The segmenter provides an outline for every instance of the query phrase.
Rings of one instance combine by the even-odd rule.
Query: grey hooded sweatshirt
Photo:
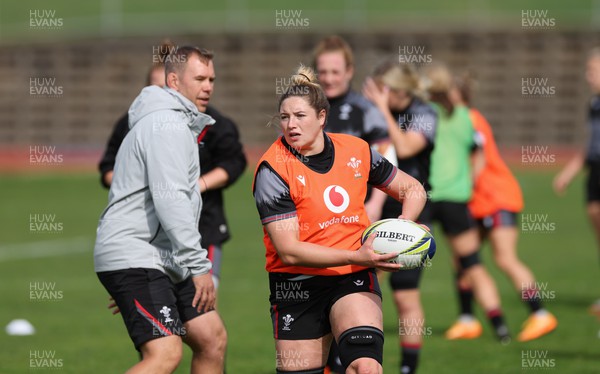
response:
[[[204,128],[213,124],[214,120],[209,116],[200,112],[194,104],[173,89],[152,86],[144,88],[129,109],[129,132],[118,151],[108,203],[100,218],[94,252],[95,272],[121,270],[131,268],[151,268],[160,270],[169,276],[173,282],[177,283],[191,276],[204,274],[210,271],[211,264],[207,257],[207,251],[201,247],[198,225],[202,203],[198,183],[200,172],[197,138]]]

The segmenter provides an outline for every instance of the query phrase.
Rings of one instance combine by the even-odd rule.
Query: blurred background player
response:
[[[452,99],[455,104],[469,106],[469,114],[482,146],[484,154],[484,164],[476,167],[473,195],[469,205],[469,210],[477,221],[482,240],[486,238],[490,240],[495,262],[511,281],[530,311],[530,317],[526,320],[518,337],[518,341],[529,341],[540,337],[554,330],[557,325],[556,318],[542,307],[542,302],[538,295],[534,276],[528,267],[518,258],[517,251],[518,234],[517,225],[517,215],[523,208],[523,198],[518,182],[502,159],[496,145],[491,126],[479,111],[470,107],[473,82],[468,74],[456,80],[457,86],[452,92]],[[465,280],[457,277],[457,288],[460,302],[461,316],[455,325],[458,331],[482,330],[474,316],[472,308],[473,295],[470,284]],[[476,338],[475,333],[464,338]],[[465,322],[472,325],[461,327]]]
[[[315,48],[313,54],[313,63],[320,83],[330,104],[330,110],[327,120],[326,132],[350,134],[364,140],[377,150],[378,145],[389,144],[386,121],[381,112],[358,92],[351,89],[351,83],[354,73],[354,56],[349,44],[339,36],[330,36],[320,41]]]
[[[385,116],[391,143],[392,161],[399,169],[412,176],[422,184],[426,194],[431,190],[429,179],[430,159],[434,146],[437,116],[433,108],[418,96],[419,77],[415,69],[411,65],[386,62],[376,68],[372,78],[367,78],[363,90],[364,96],[376,105]],[[398,314],[400,329],[401,363],[401,374],[411,374],[416,372],[422,341],[422,335],[425,319],[418,290],[422,267],[395,272],[390,275],[390,284],[394,292],[394,299]],[[388,197],[379,190],[373,190],[371,200],[378,203],[372,204],[371,222],[384,218],[396,218],[402,211],[402,204],[396,200]],[[432,226],[431,205],[428,200],[417,221],[429,227]],[[379,198],[382,194],[384,199]]]
[[[591,50],[588,56],[586,71],[586,79],[593,95],[590,101],[588,112],[589,141],[586,152],[580,151],[576,153],[563,169],[555,178],[553,184],[554,189],[558,195],[563,195],[571,182],[585,165],[588,170],[586,189],[587,213],[595,233],[598,244],[598,250],[600,256],[600,48],[597,47]],[[591,306],[590,311],[600,317],[600,298]]]
[[[458,261],[455,265],[461,275],[468,279],[473,288],[475,298],[483,308],[493,327],[496,335],[503,342],[510,342],[510,336],[500,308],[500,298],[494,281],[480,261],[479,256],[480,241],[475,222],[466,205],[472,196],[472,178],[471,157],[476,148],[475,135],[467,107],[460,105],[454,105],[450,99],[450,92],[454,85],[451,73],[443,64],[431,64],[424,69],[424,81],[431,104],[436,111],[438,120],[435,141],[435,147],[431,156],[431,172],[430,176],[432,209],[433,219],[440,223],[452,250]],[[446,334],[447,339],[456,339],[464,337],[465,333],[459,329],[462,325],[451,327]],[[474,157],[483,157],[481,152]]]
[[[236,125],[232,120],[224,116],[213,107],[208,104],[214,89],[214,72],[212,72],[211,84],[206,86],[202,93],[201,111],[209,115],[215,120],[215,124],[207,129],[199,145],[199,150],[201,174],[199,181],[203,202],[202,212],[199,224],[199,230],[202,236],[202,246],[207,249],[209,258],[213,266],[211,272],[215,288],[219,288],[222,253],[222,246],[230,237],[229,230],[224,210],[223,193],[224,189],[236,182],[246,168],[247,162],[239,137],[239,133]],[[129,130],[127,113],[116,124],[109,140],[104,154],[99,166],[102,182],[105,187],[109,188],[112,180],[112,175],[117,152],[125,136]],[[163,87],[165,83],[164,62],[170,57],[166,54],[160,56],[159,62],[151,67],[148,77],[148,83]],[[171,51],[175,48],[172,43],[167,42],[159,50],[164,51]],[[113,303],[108,307],[114,307]]]
[[[326,128],[326,132],[349,134],[363,139],[374,149],[383,154],[389,144],[386,121],[382,113],[359,93],[351,89],[351,84],[354,74],[354,56],[351,48],[347,41],[337,35],[333,35],[323,39],[318,43],[313,52],[313,66],[317,73],[319,81],[330,105]],[[341,372],[342,367],[337,354],[337,348],[334,341],[331,351],[327,371]],[[366,198],[366,208],[369,215],[372,203],[370,197],[373,189],[369,188]]]
[[[311,69],[301,67],[292,78],[292,84],[279,99],[280,124],[283,135],[265,152],[257,166],[253,191],[263,228],[271,293],[271,315],[278,358],[287,352],[293,352],[303,366],[298,370],[297,364],[278,359],[277,373],[323,373],[332,337],[337,341],[344,373],[382,373],[383,345],[381,294],[374,269],[398,270],[401,266],[386,262],[395,255],[376,255],[371,245],[375,235],[371,235],[361,246],[360,236],[369,223],[364,204],[368,182],[403,201],[402,217],[415,221],[425,204],[425,195],[419,182],[396,168],[361,139],[349,135],[324,132],[329,104]],[[301,290],[300,295],[280,296],[282,289]],[[341,217],[356,217],[345,222]],[[334,222],[326,226],[322,222]]]

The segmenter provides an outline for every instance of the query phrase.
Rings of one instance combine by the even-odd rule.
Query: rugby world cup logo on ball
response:
[[[397,253],[399,255],[388,262],[403,264],[402,270],[417,268],[433,258],[436,251],[436,244],[434,239],[430,232],[420,225],[409,220],[399,219],[385,219],[373,223],[365,229],[361,237],[361,243],[364,243],[367,238],[376,230],[377,235],[373,242],[373,251],[379,254]]]

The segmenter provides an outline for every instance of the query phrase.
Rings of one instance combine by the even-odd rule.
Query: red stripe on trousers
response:
[[[209,245],[207,249],[207,257],[211,263],[213,263],[214,253],[214,245]],[[211,267],[210,274],[214,273]]]
[[[172,333],[163,325],[148,312],[137,300],[138,299],[134,299],[135,304],[138,311],[140,311],[157,326],[168,336],[172,335]]]

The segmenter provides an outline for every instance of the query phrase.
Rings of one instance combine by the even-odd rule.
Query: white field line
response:
[[[60,256],[78,253],[89,252],[93,252],[93,240],[88,237],[77,237],[73,238],[60,240],[52,240],[6,245],[0,245],[0,262],[23,259],[29,259]]]

